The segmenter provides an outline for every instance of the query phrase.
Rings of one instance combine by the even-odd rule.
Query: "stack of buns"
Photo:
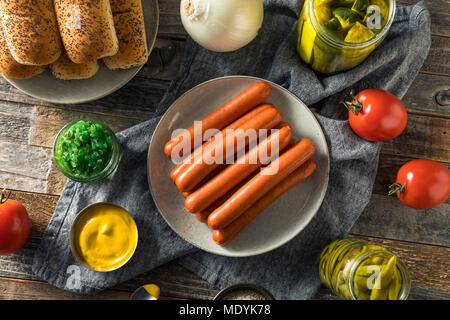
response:
[[[0,0],[0,73],[9,78],[22,79],[30,78],[42,72],[47,65],[56,78],[65,80],[86,79],[95,75],[99,68],[98,60],[103,59],[106,66],[111,70],[132,68],[146,63],[149,55],[147,44],[143,12],[141,0]]]
[[[119,49],[117,54],[106,57],[103,59],[108,68],[113,69],[130,68],[145,64],[149,54],[147,45],[142,5],[140,0],[110,0],[114,22],[119,43]]]

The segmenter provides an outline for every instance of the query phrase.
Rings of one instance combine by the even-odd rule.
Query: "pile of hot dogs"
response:
[[[316,168],[316,163],[311,158],[316,150],[314,145],[308,138],[298,141],[292,140],[292,130],[289,124],[283,121],[281,112],[274,105],[264,102],[272,92],[271,85],[259,81],[201,120],[201,134],[204,139],[195,139],[198,130],[194,124],[165,144],[164,151],[168,157],[181,160],[170,174],[171,180],[183,194],[187,211],[194,213],[199,221],[208,223],[213,231],[212,236],[214,241],[220,245],[228,243],[260,213],[284,193],[312,174]],[[212,129],[217,129],[216,134],[208,134]],[[257,132],[256,136],[247,133],[251,131]],[[234,161],[229,161],[230,152]]]

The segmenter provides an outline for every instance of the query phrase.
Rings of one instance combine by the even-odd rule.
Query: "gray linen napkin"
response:
[[[369,201],[376,172],[381,144],[367,142],[354,135],[346,120],[347,111],[338,102],[348,97],[349,88],[360,90],[372,87],[388,90],[401,98],[406,92],[424,61],[430,46],[430,14],[423,3],[397,9],[396,17],[388,36],[363,64],[349,71],[331,76],[320,76],[307,67],[298,57],[294,45],[295,26],[303,1],[266,0],[263,26],[257,38],[243,49],[230,53],[212,53],[188,39],[178,75],[157,108],[156,116],[150,120],[119,133],[118,137],[124,152],[118,171],[111,179],[93,184],[81,184],[68,181],[33,261],[32,269],[39,277],[60,288],[81,293],[93,293],[125,281],[174,259],[182,265],[219,288],[241,280],[260,284],[273,293],[277,299],[307,299],[314,295],[320,284],[316,261],[319,252],[331,240],[345,236]],[[181,239],[163,220],[152,199],[147,182],[146,165],[148,144],[161,115],[177,97],[201,82],[225,75],[250,75],[267,79],[286,87],[311,107],[323,128],[327,138],[331,159],[330,183],[320,210],[304,231],[284,246],[265,254],[247,258],[229,258],[203,252]],[[79,211],[86,206],[99,201],[112,201],[125,207],[134,217],[139,229],[139,243],[136,253],[127,265],[113,272],[103,273],[91,271],[79,265],[69,250],[69,232],[71,223]]]

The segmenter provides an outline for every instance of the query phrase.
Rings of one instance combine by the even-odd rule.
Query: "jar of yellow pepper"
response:
[[[370,53],[381,43],[386,36],[394,19],[396,5],[394,0],[305,0],[303,8],[297,25],[296,46],[301,59],[315,70],[324,74],[332,74],[353,68],[365,60]]]
[[[349,300],[404,300],[408,297],[410,289],[410,280],[408,271],[404,264],[391,252],[385,248],[380,246],[346,239],[334,241],[325,247],[322,251],[319,258],[319,272],[322,282],[333,291],[342,297]]]

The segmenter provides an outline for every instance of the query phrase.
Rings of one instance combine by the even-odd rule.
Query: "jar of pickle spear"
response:
[[[377,245],[345,239],[334,241],[325,247],[322,251],[319,258],[319,272],[322,282],[330,289],[342,297],[349,300],[404,300],[408,297],[410,289],[410,281],[409,274],[406,267],[396,256],[396,255],[385,248]]]
[[[297,27],[296,43],[297,51],[303,61],[315,70],[324,74],[331,74],[351,69],[365,60],[368,56],[383,40],[386,36],[394,19],[396,5],[394,0],[305,0]]]

